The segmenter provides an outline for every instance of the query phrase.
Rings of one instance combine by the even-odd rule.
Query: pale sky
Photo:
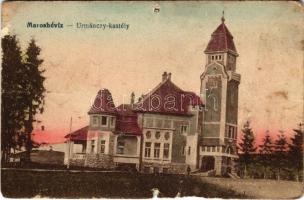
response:
[[[173,82],[183,89],[199,93],[200,83],[200,76],[203,72],[206,63],[205,56],[203,52],[213,32],[221,22],[222,11],[225,11],[226,25],[234,37],[234,41],[239,55],[237,62],[237,72],[241,74],[241,82],[239,88],[239,131],[246,120],[250,120],[255,133],[259,135],[268,129],[276,135],[280,129],[288,132],[303,120],[303,91],[304,61],[303,57],[304,43],[304,10],[298,2],[249,2],[159,2],[160,12],[155,14],[152,9],[157,4],[152,2],[7,2],[2,5],[2,34],[9,32],[17,35],[24,50],[31,37],[35,38],[42,50],[41,57],[44,61],[43,66],[46,70],[45,75],[47,79],[45,85],[49,92],[46,96],[45,112],[38,119],[44,121],[37,128],[44,124],[47,133],[53,138],[68,132],[70,116],[73,117],[73,131],[88,124],[88,117],[87,113],[91,103],[100,88],[108,88],[111,92],[116,105],[129,102],[131,91],[135,92],[136,98],[152,89],[161,81],[161,75],[164,71],[171,72]],[[76,29],[76,22],[87,23],[129,23],[129,30]],[[44,23],[53,21],[65,24],[63,29],[30,29],[26,27],[27,22]],[[73,27],[67,27],[68,24],[73,24]]]

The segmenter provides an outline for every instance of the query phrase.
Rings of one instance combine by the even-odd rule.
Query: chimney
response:
[[[171,73],[168,73],[167,79],[171,80]]]
[[[135,100],[135,95],[133,91],[131,94],[131,97],[130,104],[133,105]]]
[[[162,81],[165,81],[166,80],[168,75],[167,76],[167,72],[164,72],[162,75]]]

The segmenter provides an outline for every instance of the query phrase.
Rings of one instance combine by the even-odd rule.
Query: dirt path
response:
[[[209,183],[219,185],[219,186],[227,189],[231,189],[239,193],[244,194],[248,196],[253,198],[274,199],[285,199],[298,198],[303,196],[303,183],[296,182],[290,181],[277,181],[273,180],[251,179],[239,179],[221,178],[205,177],[201,177],[201,180]]]

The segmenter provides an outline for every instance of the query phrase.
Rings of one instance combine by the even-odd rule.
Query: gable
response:
[[[178,87],[169,79],[163,82],[153,90],[150,94],[145,95],[144,99],[137,103],[135,110],[138,112],[148,112],[164,114],[183,115],[188,115],[188,107],[191,105],[195,106],[196,105],[202,105],[201,99],[195,93],[191,92],[184,91]]]
[[[207,65],[205,70],[201,76],[201,79],[204,79],[206,75],[221,75],[225,78],[229,77],[228,76],[227,72],[226,72],[225,68],[221,63],[217,62],[213,62]]]

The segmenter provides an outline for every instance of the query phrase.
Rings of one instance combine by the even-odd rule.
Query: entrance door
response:
[[[215,164],[215,158],[212,156],[204,156],[202,159],[202,163],[201,168],[202,172],[206,172],[212,170],[214,170]]]

